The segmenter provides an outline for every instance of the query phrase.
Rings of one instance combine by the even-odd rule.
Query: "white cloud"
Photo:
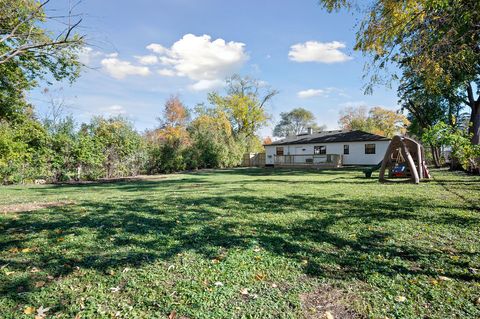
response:
[[[201,91],[208,90],[221,87],[223,84],[224,86],[224,81],[222,80],[216,79],[214,80],[201,80],[197,82],[190,86],[191,89],[195,91]]]
[[[304,99],[320,96],[323,97],[329,97],[331,93],[335,93],[339,95],[339,96],[343,96],[345,95],[342,89],[337,88],[333,87],[326,87],[328,88],[320,89],[310,89],[299,91],[297,94],[298,97]]]
[[[127,112],[123,106],[115,104],[107,107],[101,108],[100,111],[106,115],[112,116],[123,115],[127,113]]]
[[[149,50],[150,50],[155,53],[160,54],[164,54],[167,50],[166,48],[159,44],[153,43],[145,47]]]
[[[115,56],[111,56],[107,58],[101,60],[102,67],[108,74],[117,79],[122,79],[130,75],[146,76],[150,74],[149,68],[145,66],[136,66],[127,61],[123,61],[119,59]]]
[[[140,64],[145,65],[151,65],[156,64],[158,63],[158,59],[156,55],[146,55],[142,56],[135,56],[135,57]]]
[[[306,41],[308,42],[296,44],[291,46],[289,54],[289,59],[298,62],[318,62],[330,64],[331,63],[344,62],[352,59],[353,58],[340,51],[346,47],[344,43],[336,41],[323,43],[315,41]]]
[[[325,90],[321,89],[307,89],[309,90],[304,90],[300,91],[297,93],[298,97],[304,99],[318,96],[322,96],[326,94]]]
[[[197,36],[190,34],[186,34],[169,48],[166,48],[159,44],[153,43],[147,46],[148,49],[155,53],[159,54],[159,61],[166,67],[158,72],[163,75],[171,76],[172,72],[177,76],[185,76],[197,82],[190,87],[195,90],[206,90],[218,85],[225,77],[240,69],[240,68],[249,57],[244,50],[245,44],[238,42],[227,42],[222,39],[212,40],[209,35]]]

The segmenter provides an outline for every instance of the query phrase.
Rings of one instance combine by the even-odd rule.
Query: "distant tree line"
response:
[[[44,179],[48,181],[91,180],[135,175],[142,173],[162,173],[190,169],[228,167],[238,165],[244,152],[261,150],[262,143],[257,135],[258,131],[269,120],[265,108],[277,92],[252,79],[235,75],[227,80],[225,93],[211,92],[206,103],[189,110],[175,95],[166,102],[158,127],[142,134],[136,131],[128,119],[120,116],[107,118],[99,116],[93,118],[87,123],[77,123],[72,116],[61,116],[60,106],[52,102],[52,113],[44,119],[38,119],[33,106],[27,102],[25,93],[43,83],[64,80],[75,81],[80,73],[79,53],[84,43],[84,37],[76,32],[81,19],[70,11],[64,15],[58,12],[53,16],[48,16],[45,9],[49,1],[19,0],[0,1],[0,184],[15,183]],[[66,26],[56,34],[47,28],[46,22]]]
[[[260,88],[255,80],[234,75],[227,82],[227,90],[225,96],[215,92],[209,93],[208,104],[199,105],[193,109],[188,109],[177,96],[173,96],[166,101],[158,127],[142,134],[136,131],[128,119],[120,116],[107,118],[99,116],[93,118],[87,123],[78,124],[71,116],[55,116],[40,120],[36,118],[31,107],[26,105],[18,110],[11,116],[0,118],[0,176],[2,184],[17,183],[42,179],[52,182],[76,180],[91,180],[146,174],[167,173],[189,169],[230,167],[240,165],[244,152],[257,152],[262,150],[262,143],[256,132],[266,123],[268,118],[264,107],[275,94],[273,90],[264,87]]]

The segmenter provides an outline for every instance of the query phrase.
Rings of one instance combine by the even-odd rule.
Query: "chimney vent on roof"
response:
[[[309,127],[307,130],[308,135],[312,135],[313,133],[313,128]]]

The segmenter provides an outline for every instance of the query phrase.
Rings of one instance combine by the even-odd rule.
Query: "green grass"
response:
[[[0,215],[0,318],[34,318],[33,314],[24,314],[26,307],[48,307],[47,318],[125,318],[165,318],[174,310],[179,318],[298,318],[306,315],[316,316],[319,309],[302,307],[302,294],[319,290],[338,289],[342,297],[331,302],[343,304],[361,316],[377,318],[480,318],[480,306],[475,302],[480,296],[480,178],[460,174],[434,170],[435,180],[418,185],[404,184],[379,184],[375,178],[364,180],[362,172],[353,170],[315,171],[236,169],[171,175],[164,179],[105,184],[66,186],[10,186],[0,188],[0,205],[22,203],[73,200],[74,205]],[[240,292],[248,288],[248,295]]]

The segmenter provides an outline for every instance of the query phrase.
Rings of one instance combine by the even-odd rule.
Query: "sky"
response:
[[[353,50],[356,26],[360,17],[352,12],[328,13],[314,0],[295,1],[291,0],[234,1],[210,0],[143,0],[129,1],[107,0],[83,0],[73,11],[84,16],[79,32],[86,35],[87,45],[81,53],[81,61],[87,65],[75,83],[54,83],[45,94],[43,86],[32,92],[29,97],[36,106],[40,117],[46,115],[50,99],[64,100],[65,110],[79,121],[87,121],[94,115],[122,115],[128,117],[139,131],[157,126],[166,98],[177,94],[187,106],[193,108],[197,103],[206,102],[207,93],[215,90],[221,93],[225,78],[235,73],[254,78],[280,92],[266,109],[271,118],[268,125],[260,133],[263,137],[271,135],[274,124],[280,119],[279,114],[297,107],[303,107],[313,112],[319,124],[331,129],[338,128],[339,111],[349,106],[379,106],[398,110],[395,88],[376,87],[372,95],[364,95],[364,66],[368,58]],[[69,0],[52,0],[47,9],[51,12],[63,12],[68,6]]]

